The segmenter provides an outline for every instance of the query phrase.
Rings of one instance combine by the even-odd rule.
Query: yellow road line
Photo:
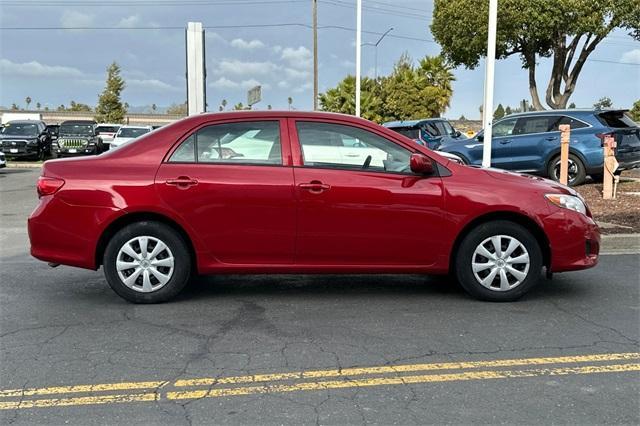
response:
[[[123,390],[155,389],[167,383],[163,381],[150,381],[148,382],[129,382],[105,384],[83,385],[65,386],[41,388],[37,388],[4,390],[0,390],[0,397],[16,397],[25,396],[44,395],[91,392],[118,391]]]
[[[307,371],[254,375],[217,378],[205,378],[177,380],[174,385],[178,387],[197,386],[208,386],[216,384],[231,384],[265,382],[285,380],[336,377],[347,377],[372,374],[399,373],[453,369],[486,368],[506,367],[563,363],[572,363],[612,361],[640,359],[640,353],[616,353],[612,354],[600,354],[572,356],[514,359],[483,361],[476,361],[441,363],[437,363],[353,368]]]
[[[628,353],[598,354],[557,357],[548,357],[513,359],[482,361],[472,361],[386,366],[377,366],[369,367],[304,371],[227,377],[217,379],[213,378],[204,378],[177,380],[173,385],[177,387],[208,386],[216,384],[237,384],[302,379],[312,379],[336,377],[348,377],[373,374],[402,373],[454,369],[487,368],[508,367],[532,365],[630,360],[640,359],[640,352]],[[129,390],[156,389],[169,383],[164,381],[147,381],[145,382],[129,382],[35,388],[0,390],[0,398],[79,393],[102,392]]]
[[[621,364],[619,365],[601,365],[548,369],[540,369],[501,371],[479,371],[459,373],[390,377],[383,377],[366,379],[307,382],[288,385],[267,385],[180,392],[167,392],[166,398],[172,400],[210,398],[258,394],[337,389],[408,384],[415,384],[439,382],[518,378],[545,376],[570,375],[604,373],[640,371],[640,364]]]
[[[0,402],[0,410],[35,408],[58,407],[69,406],[92,405],[124,403],[137,402],[145,402],[156,401],[159,395],[155,393],[141,393],[139,394],[107,395],[96,396],[78,397],[54,399],[43,399],[3,402]]]

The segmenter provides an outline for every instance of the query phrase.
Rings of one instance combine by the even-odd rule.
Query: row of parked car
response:
[[[493,123],[492,136],[492,166],[497,168],[540,175],[558,181],[560,173],[560,125],[568,124],[571,128],[568,182],[571,186],[582,184],[587,175],[599,180],[603,173],[603,157],[602,142],[606,136],[612,136],[617,144],[615,152],[619,166],[616,172],[640,167],[640,127],[624,110],[616,109],[567,109],[530,112],[509,115]],[[431,149],[456,158],[464,164],[478,166],[482,165],[484,135],[483,130],[469,140],[443,118],[411,121],[386,122],[384,126],[396,131]]]
[[[17,120],[5,123],[0,131],[0,152],[2,153],[0,167],[5,164],[4,157],[15,159],[43,160],[47,158],[86,155],[96,155],[108,150],[116,148],[135,138],[153,130],[154,126],[146,126],[111,124],[100,124],[91,120],[73,120],[65,121],[60,124],[48,125],[42,120]]]

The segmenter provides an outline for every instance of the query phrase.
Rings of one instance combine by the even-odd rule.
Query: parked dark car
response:
[[[53,145],[56,153],[58,157],[85,155],[96,155],[101,153],[104,149],[102,141],[96,131],[97,122],[89,120],[73,120],[60,123],[58,138]]]
[[[493,126],[492,149],[492,166],[503,169],[532,173],[559,181],[560,155],[560,139],[559,124],[569,124],[571,129],[569,164],[569,185],[578,185],[584,182],[587,175],[598,177],[603,174],[603,155],[602,142],[605,135],[612,135],[617,142],[616,157],[620,165],[618,171],[640,167],[640,127],[626,114],[626,110],[554,110],[513,114],[495,122]],[[462,158],[467,164],[481,165],[483,148],[483,131],[468,141],[449,141],[440,145],[439,150],[455,154]]]
[[[454,129],[452,125],[445,119],[441,118],[431,118],[427,119],[402,121],[396,121],[384,123],[383,126],[403,135],[430,149],[436,150],[442,143],[467,139],[467,137],[460,132]]]
[[[19,120],[6,123],[0,132],[0,140],[2,152],[9,158],[19,158],[44,160],[46,157],[51,155],[51,136],[46,130],[46,124],[38,120]]]
[[[56,124],[51,124],[46,126],[46,130],[51,136],[52,141],[57,139],[59,134],[59,129],[60,125]]]

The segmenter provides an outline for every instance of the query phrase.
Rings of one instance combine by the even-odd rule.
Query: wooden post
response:
[[[569,153],[570,131],[570,127],[567,123],[559,126],[559,129],[561,133],[561,142],[560,183],[567,185],[568,183],[568,165]]]
[[[614,190],[614,172],[618,167],[618,163],[615,157],[615,153],[614,149],[616,146],[616,142],[612,135],[605,135],[603,142],[604,159],[603,182],[603,199],[615,199]]]

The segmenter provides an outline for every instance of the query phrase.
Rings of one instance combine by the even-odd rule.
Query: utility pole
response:
[[[313,109],[315,112],[318,108],[318,95],[319,97],[318,88],[318,43],[317,32],[318,28],[317,21],[317,0],[312,0],[313,40],[313,80]]]
[[[360,117],[361,89],[361,43],[362,21],[362,0],[357,0],[356,22],[356,75],[355,112],[355,116]]]
[[[494,77],[494,71],[496,48],[497,10],[498,4],[498,0],[490,0],[489,5],[488,34],[486,62],[484,90],[483,123],[484,130],[482,167],[486,168],[491,167],[492,131],[493,111]]]

